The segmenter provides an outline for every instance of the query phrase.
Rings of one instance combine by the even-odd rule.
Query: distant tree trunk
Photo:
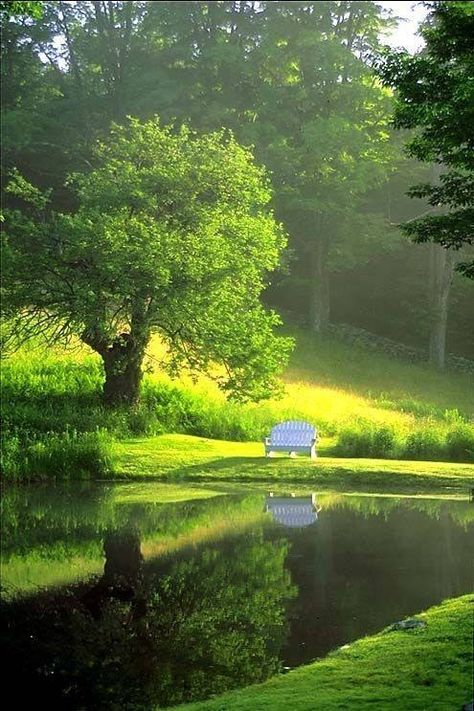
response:
[[[311,274],[310,303],[309,307],[310,327],[311,331],[315,333],[320,333],[326,329],[329,323],[330,305],[329,276],[327,263],[329,250],[329,240],[325,237],[318,235],[311,256]]]
[[[429,362],[442,370],[445,366],[447,325],[448,319],[449,297],[455,262],[455,252],[444,248],[432,242],[429,246],[429,270],[430,326],[429,349]]]

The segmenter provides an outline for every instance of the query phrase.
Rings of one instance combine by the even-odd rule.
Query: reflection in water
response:
[[[293,493],[290,497],[276,496],[271,491],[265,502],[265,512],[271,512],[274,522],[290,528],[302,528],[310,525],[316,522],[320,509],[316,504],[316,497],[314,493],[310,495],[296,497]]]
[[[308,662],[332,649],[379,630],[391,623],[438,603],[444,599],[470,592],[472,588],[472,561],[474,557],[474,528],[472,524],[464,528],[453,523],[452,512],[456,513],[456,504],[446,504],[435,507],[428,501],[425,513],[421,503],[392,501],[380,502],[359,498],[354,501],[347,499],[332,508],[324,502],[324,515],[318,519],[317,535],[306,535],[312,529],[292,531],[290,552],[286,564],[300,593],[288,613],[291,620],[290,632],[283,651],[286,666],[294,667]],[[459,511],[461,520],[468,511],[460,502]]]
[[[140,535],[138,531],[133,529],[107,532],[104,538],[104,549],[105,561],[103,575],[80,596],[81,602],[97,621],[101,617],[107,602],[113,599],[131,603],[130,610],[131,620],[135,620],[138,616],[142,617],[146,611],[146,600],[144,596],[143,575],[143,557],[141,552]],[[74,595],[75,590],[71,589]]]
[[[172,504],[123,503],[115,487],[97,489],[17,491],[7,492],[4,502],[4,569],[17,586],[17,595],[10,586],[1,604],[4,645],[4,694],[13,692],[19,709],[30,702],[56,709],[147,709],[207,697],[235,687],[264,680],[285,666],[296,666],[446,598],[470,591],[470,565],[474,556],[473,505],[451,502],[329,496],[317,496],[325,514],[318,517],[314,497],[267,497],[263,514],[261,496],[248,494]],[[33,588],[33,580],[50,584],[41,590]]]
[[[262,533],[227,538],[218,545],[189,548],[172,557],[144,562],[140,549],[140,541],[136,530],[107,533],[104,542],[105,562],[103,575],[92,581],[23,599],[3,601],[2,620],[6,658],[4,673],[20,707],[34,698],[36,704],[54,708],[87,709],[148,709],[157,704],[168,705],[205,697],[232,688],[264,680],[280,670],[279,653],[285,637],[284,603],[295,593],[283,564],[288,552],[285,541],[264,541]]]

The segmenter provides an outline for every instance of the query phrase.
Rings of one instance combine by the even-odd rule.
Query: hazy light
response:
[[[424,41],[417,33],[420,24],[425,18],[427,14],[427,10],[421,2],[409,2],[397,1],[387,2],[383,1],[376,4],[392,12],[392,15],[400,18],[398,26],[387,34],[384,39],[385,43],[393,47],[397,47],[404,48],[413,54],[424,46]]]

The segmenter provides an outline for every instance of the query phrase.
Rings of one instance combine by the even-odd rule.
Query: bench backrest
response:
[[[289,444],[299,446],[310,446],[313,440],[316,436],[316,428],[312,425],[303,421],[289,420],[278,424],[272,428],[270,436],[270,443],[276,445],[285,445]]]

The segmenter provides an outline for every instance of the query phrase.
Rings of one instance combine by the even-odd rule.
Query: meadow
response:
[[[159,340],[152,341],[147,354],[141,404],[133,409],[104,407],[100,399],[102,375],[99,359],[82,347],[67,351],[30,345],[5,359],[2,366],[2,412],[3,416],[2,469],[6,479],[104,477],[117,471],[113,442],[138,437],[155,437],[169,432],[232,442],[260,442],[274,423],[287,418],[307,419],[317,426],[319,435],[319,453],[321,457],[458,462],[474,462],[474,378],[466,373],[440,372],[423,364],[413,364],[344,343],[333,336],[315,340],[301,331],[292,331],[297,346],[284,376],[285,392],[281,399],[252,404],[228,402],[209,378],[199,378],[196,383],[188,374],[175,381],[166,375],[162,366],[166,356]]]

